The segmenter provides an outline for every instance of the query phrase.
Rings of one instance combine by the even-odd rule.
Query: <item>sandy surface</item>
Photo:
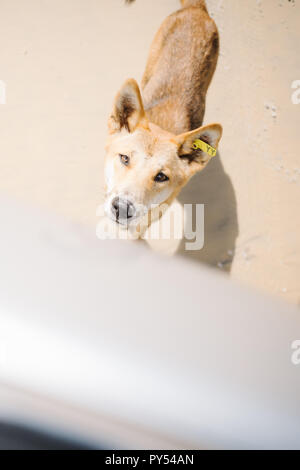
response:
[[[300,303],[300,163],[299,150],[300,106],[292,103],[292,82],[300,78],[300,2],[284,0],[208,0],[208,7],[219,28],[221,39],[221,52],[218,65],[207,99],[205,122],[218,121],[225,127],[219,156],[213,160],[204,172],[194,178],[179,197],[179,204],[205,202],[205,248],[198,252],[186,252],[181,242],[156,242],[154,248],[169,253],[178,253],[229,273],[232,278],[281,296],[295,303]],[[151,40],[163,18],[178,7],[178,0],[138,0],[129,8],[119,0],[0,0],[1,14],[0,18],[1,46],[0,79],[6,82],[6,104],[0,104],[0,191],[59,213],[70,219],[87,225],[94,231],[97,223],[96,210],[103,198],[103,151],[107,117],[115,93],[124,79],[130,76],[140,80]]]

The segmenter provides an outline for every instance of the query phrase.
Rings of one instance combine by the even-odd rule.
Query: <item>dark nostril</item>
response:
[[[112,212],[118,221],[119,217],[119,198],[114,198],[111,204],[112,208]]]
[[[132,203],[131,202],[127,202],[127,218],[132,218],[134,214],[134,207]]]
[[[114,198],[111,205],[112,205],[112,211],[116,218],[117,219],[129,219],[133,217],[135,212],[134,207],[134,206],[130,201],[119,199],[121,198],[115,197],[117,198]]]
[[[119,198],[114,198],[112,202],[112,207],[114,211],[115,212],[119,211]]]

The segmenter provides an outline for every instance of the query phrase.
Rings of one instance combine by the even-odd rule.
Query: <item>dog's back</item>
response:
[[[146,114],[150,121],[171,132],[177,134],[197,128],[202,124],[205,108],[205,96],[216,66],[218,56],[219,40],[217,28],[213,20],[209,17],[204,0],[182,0],[182,8],[169,16],[162,24],[153,41],[142,82],[142,91]]]

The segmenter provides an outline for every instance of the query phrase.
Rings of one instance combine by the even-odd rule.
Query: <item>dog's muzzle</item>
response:
[[[128,220],[134,217],[135,213],[135,209],[133,204],[128,200],[117,197],[116,197],[112,200],[111,205],[111,211],[117,222],[122,223],[127,223]]]

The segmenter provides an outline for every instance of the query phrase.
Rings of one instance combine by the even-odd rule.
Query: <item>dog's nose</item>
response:
[[[117,197],[115,198],[114,198],[111,205],[112,207],[112,211],[117,220],[125,220],[129,219],[133,217],[135,212],[134,207],[134,206],[130,201],[122,199],[118,197]]]

